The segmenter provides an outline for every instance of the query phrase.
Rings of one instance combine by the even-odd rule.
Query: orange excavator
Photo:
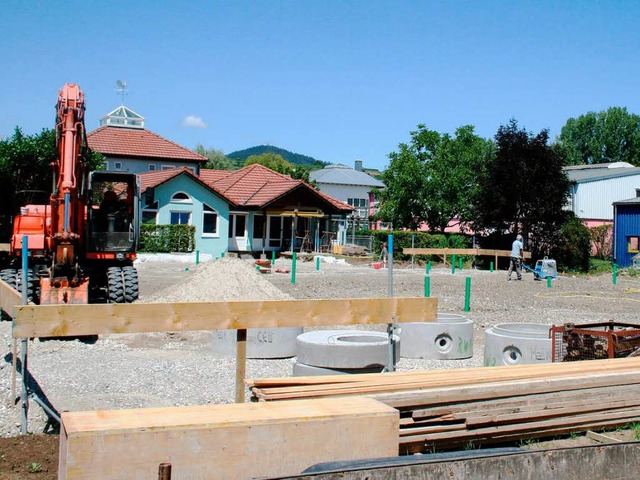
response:
[[[129,303],[138,299],[138,276],[134,265],[139,234],[139,184],[136,174],[127,172],[88,171],[87,162],[90,151],[87,145],[84,120],[85,106],[84,93],[77,84],[66,84],[59,92],[56,108],[56,136],[57,158],[52,164],[53,174],[53,188],[48,203],[39,205],[29,204],[22,207],[14,220],[10,247],[11,267],[0,271],[0,278],[20,291],[26,281],[29,299],[40,304]],[[28,256],[28,271],[24,272],[20,267],[25,249]]]

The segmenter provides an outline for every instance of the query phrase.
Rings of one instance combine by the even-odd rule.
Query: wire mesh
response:
[[[572,323],[552,327],[550,331],[552,346],[553,362],[562,362],[640,356],[640,325],[611,321],[607,322],[577,325]]]

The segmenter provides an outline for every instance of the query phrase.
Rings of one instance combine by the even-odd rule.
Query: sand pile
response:
[[[167,288],[141,300],[146,303],[157,302],[181,302],[190,301],[195,302],[214,301],[287,299],[292,297],[283,293],[256,270],[252,263],[241,259],[225,257],[201,264],[189,275],[177,285]]]

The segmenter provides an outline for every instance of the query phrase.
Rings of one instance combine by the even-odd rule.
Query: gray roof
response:
[[[583,183],[633,175],[640,175],[640,167],[626,167],[612,168],[608,166],[612,164],[600,164],[601,166],[594,165],[582,166],[566,167],[563,169],[567,174],[570,181],[578,183]]]
[[[614,202],[613,205],[630,204],[640,204],[640,197],[635,197],[633,198]]]
[[[339,164],[331,164],[322,169],[311,172],[309,176],[310,180],[315,181],[319,184],[328,184],[347,185],[366,186],[370,187],[383,188],[384,184],[380,181],[369,175],[363,172],[347,166]]]

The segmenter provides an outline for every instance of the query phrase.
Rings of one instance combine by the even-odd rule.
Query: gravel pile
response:
[[[77,341],[33,341],[29,343],[29,368],[34,380],[34,387],[60,411],[225,403],[234,402],[235,357],[215,355],[211,347],[211,332],[183,332],[131,335],[104,335],[93,344]],[[527,273],[522,281],[506,282],[506,272],[464,270],[452,275],[450,269],[434,268],[431,272],[431,294],[438,299],[440,312],[463,313],[465,277],[472,277],[471,311],[467,315],[474,320],[474,355],[471,359],[454,361],[400,360],[398,370],[435,369],[476,366],[482,365],[484,329],[500,323],[531,323],[554,324],[610,320],[638,322],[637,304],[640,300],[640,280],[620,276],[615,287],[609,276],[587,277],[560,277],[549,290],[544,282],[537,282]],[[243,299],[326,298],[371,298],[388,296],[388,271],[374,269],[367,263],[353,265],[332,261],[327,258],[316,271],[315,262],[298,260],[295,285],[289,273],[259,274],[251,261],[227,258],[200,264],[166,261],[143,261],[139,263],[141,301],[206,301]],[[5,348],[5,362],[0,363],[0,436],[11,436],[19,434],[20,408],[11,406],[11,324],[3,321],[0,325],[0,338]],[[398,296],[423,296],[424,268],[395,265],[393,280],[393,295]],[[247,360],[247,377],[267,377],[290,376],[292,367],[290,359],[277,360]],[[30,432],[41,432],[47,420],[41,408],[32,402],[29,417]],[[291,260],[278,259],[274,267],[285,271],[292,268]]]

